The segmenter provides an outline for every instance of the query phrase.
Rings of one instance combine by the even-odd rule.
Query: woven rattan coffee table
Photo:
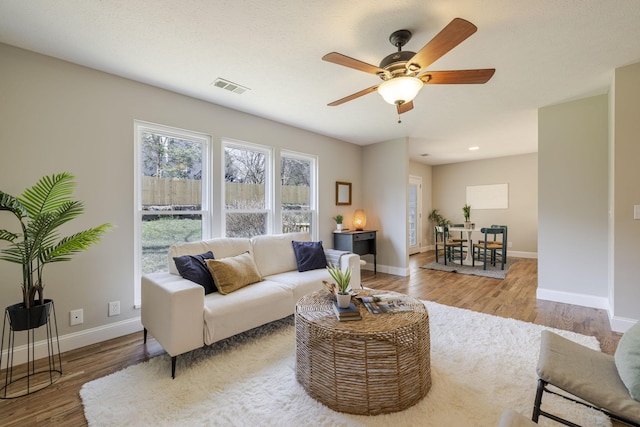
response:
[[[296,378],[310,396],[334,410],[354,414],[373,415],[401,411],[415,404],[425,396],[431,387],[429,322],[427,309],[419,300],[398,294],[407,299],[414,311],[398,313],[372,315],[358,300],[357,302],[363,320],[338,322],[332,307],[334,297],[325,291],[305,295],[297,302],[295,314],[296,336]],[[360,294],[369,295],[391,292],[377,291],[359,291]]]

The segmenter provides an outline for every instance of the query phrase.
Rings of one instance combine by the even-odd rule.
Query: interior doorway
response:
[[[408,218],[408,255],[419,253],[421,249],[422,223],[422,177],[409,175],[409,195]]]

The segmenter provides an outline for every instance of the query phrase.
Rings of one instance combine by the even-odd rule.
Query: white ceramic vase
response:
[[[337,224],[336,227],[337,231],[342,231],[343,227],[343,224]]]
[[[349,294],[336,294],[337,302],[338,306],[341,308],[348,308],[350,304],[351,300],[351,295]]]

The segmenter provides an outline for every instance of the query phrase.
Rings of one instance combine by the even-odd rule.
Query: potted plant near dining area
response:
[[[470,217],[471,206],[467,204],[465,204],[462,209],[463,211],[465,228],[471,228],[471,224]]]
[[[0,211],[8,211],[19,221],[19,229],[15,232],[0,228],[0,241],[9,242],[0,252],[0,259],[20,265],[22,272],[22,302],[7,307],[13,330],[26,330],[40,327],[47,322],[51,304],[51,300],[44,299],[45,282],[43,276],[45,266],[54,262],[69,261],[73,254],[86,250],[93,244],[98,242],[103,234],[110,228],[111,224],[105,224],[61,238],[59,234],[60,227],[81,215],[84,210],[83,203],[72,199],[72,194],[75,187],[74,176],[66,172],[41,178],[34,186],[27,189],[17,198],[0,190]]]
[[[434,223],[436,227],[444,227],[444,226],[452,224],[452,222],[441,214],[438,209],[433,209],[430,213],[428,217],[428,219]],[[443,231],[440,228],[439,231]]]

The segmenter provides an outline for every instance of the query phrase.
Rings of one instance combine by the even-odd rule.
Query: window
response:
[[[140,305],[140,275],[148,273],[167,270],[167,255],[170,245],[177,242],[187,242],[201,240],[209,234],[210,208],[208,201],[210,174],[208,169],[209,137],[196,133],[135,121],[136,157],[135,169],[136,173],[136,251],[135,266],[136,272],[134,297],[136,305]]]
[[[225,208],[224,223],[226,237],[252,237],[258,235],[268,234],[272,228],[273,216],[271,198],[272,191],[271,186],[271,152],[270,148],[244,143],[238,143],[224,142],[224,159],[225,163],[224,188]]]
[[[315,231],[316,208],[315,203],[316,162],[315,157],[289,152],[281,152],[281,210],[282,232],[289,232],[306,231],[313,235]]]

